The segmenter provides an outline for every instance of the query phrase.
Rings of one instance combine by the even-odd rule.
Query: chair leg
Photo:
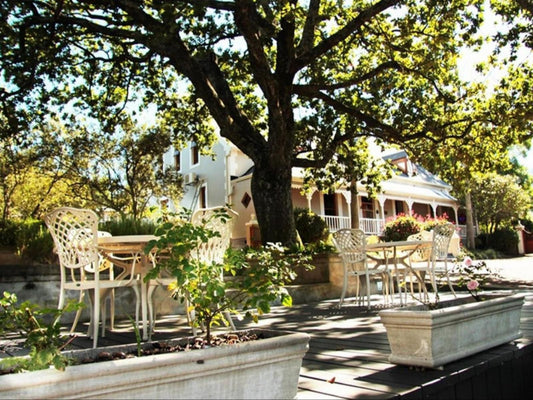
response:
[[[113,289],[111,290],[110,299],[110,330],[114,330],[115,314],[115,289]]]
[[[185,301],[186,313],[188,322],[191,327],[192,333],[192,335],[196,337],[197,335],[197,329],[195,325],[194,326],[195,314],[195,310],[193,309],[189,310],[189,305],[188,301]]]
[[[71,327],[70,331],[71,335],[75,330],[82,312],[82,310],[81,308],[76,311],[76,313],[75,318]],[[83,290],[80,291],[80,296],[78,302],[81,303],[82,303],[85,295],[85,291]],[[62,307],[57,306],[60,310]]]
[[[343,283],[343,287],[340,298],[339,302],[338,307],[341,307],[343,303],[345,296],[347,288],[348,280],[347,272],[347,268],[345,264],[343,262],[344,278]]]
[[[229,324],[229,328],[230,327],[232,331],[235,331],[236,329],[232,319],[231,315],[229,311],[226,311],[225,313],[225,317]]]
[[[450,289],[450,290],[454,297],[458,297],[457,296],[454,289],[453,288],[453,284],[452,286],[451,282],[447,265],[447,260],[444,261],[445,265],[445,272],[447,280],[448,285]]]
[[[148,303],[149,327],[148,333],[149,337],[149,340],[151,340],[151,334],[154,332],[155,328],[155,320],[154,307],[152,299],[153,293],[157,287],[157,285],[149,285],[147,292]]]
[[[355,297],[357,305],[360,306],[362,301],[361,294],[361,278],[359,275],[355,275],[356,288],[355,289]]]
[[[101,295],[100,290],[94,290],[94,294],[93,311],[92,315],[93,323],[93,328],[92,332],[93,336],[93,348],[96,348],[98,344],[98,333],[100,313],[100,297]]]
[[[106,304],[107,296],[104,295],[101,302],[101,307],[100,305],[102,319],[101,324],[101,336],[104,337],[105,337],[105,332],[107,316],[107,306]]]
[[[367,274],[365,274],[366,280],[366,291],[367,309],[371,310],[370,309],[371,307],[370,296],[370,282],[369,275]]]

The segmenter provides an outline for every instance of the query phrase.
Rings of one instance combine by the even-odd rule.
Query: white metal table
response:
[[[148,327],[149,323],[152,319],[152,314],[148,320],[148,307],[151,315],[153,312],[149,299],[148,290],[150,283],[145,282],[144,278],[149,271],[153,268],[153,253],[145,254],[144,250],[149,241],[158,239],[153,235],[123,235],[98,238],[98,249],[110,262],[125,270],[122,274],[131,274],[131,270],[136,274],[140,289],[143,340],[149,340],[149,332]]]
[[[432,240],[415,240],[413,241],[396,241],[372,243],[366,245],[366,252],[368,257],[379,265],[388,265],[392,264],[396,277],[399,293],[400,291],[400,305],[403,305],[402,294],[399,277],[399,265],[403,266],[410,271],[416,276],[416,272],[412,269],[411,264],[407,261],[415,251],[426,249],[431,249],[433,245]],[[424,291],[427,296],[427,291],[424,285],[422,285]]]

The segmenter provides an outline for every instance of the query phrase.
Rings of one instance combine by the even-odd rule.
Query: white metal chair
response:
[[[90,297],[94,299],[91,303],[91,316],[93,347],[97,347],[99,322],[101,306],[106,297],[111,294],[112,288],[131,286],[133,281],[134,273],[127,279],[114,279],[110,277],[100,278],[102,260],[97,247],[98,233],[98,218],[94,211],[69,207],[61,207],[44,216],[44,219],[53,239],[60,264],[60,292],[58,308],[63,308],[65,303],[67,290],[90,291]]]
[[[449,257],[449,248],[451,239],[455,231],[455,226],[451,223],[449,223],[436,225],[433,229],[433,244],[431,260],[432,264],[432,285],[434,290],[436,291],[436,274],[443,275],[446,279],[448,285],[452,294],[456,297],[456,294],[450,281],[448,265],[448,261],[453,261],[455,257]],[[445,268],[439,269],[437,268],[437,262]]]
[[[364,275],[366,282],[366,294],[367,308],[370,308],[370,276],[376,276],[382,281],[385,288],[384,293],[385,299],[389,290],[388,288],[390,280],[390,276],[386,265],[381,265],[375,268],[369,268],[368,263],[368,258],[366,252],[366,237],[364,231],[357,229],[342,229],[333,233],[333,240],[336,247],[343,262],[344,278],[343,287],[339,303],[339,307],[342,305],[347,291],[348,279],[350,275],[356,277],[356,297],[360,305],[362,301],[362,297],[360,294],[360,278]]]
[[[201,224],[211,230],[218,232],[220,236],[211,238],[205,243],[200,244],[196,250],[190,256],[196,258],[203,263],[210,264],[214,263],[221,264],[224,262],[224,257],[226,250],[231,246],[231,236],[234,219],[238,214],[234,211],[226,207],[212,207],[214,208],[199,209],[194,212],[191,218],[191,223],[197,225]],[[175,283],[175,278],[169,277],[161,277],[156,280],[158,285],[166,287]],[[230,217],[230,221],[224,221],[220,218],[213,218],[214,214],[223,211]],[[231,329],[236,330],[229,312],[224,315]],[[186,306],[188,323],[191,323],[194,318],[194,311],[189,312],[187,303]],[[193,335],[196,335],[196,328],[192,326]],[[152,320],[150,325],[153,327],[156,321]],[[153,310],[152,300],[149,307]],[[151,286],[152,293],[156,286]],[[151,292],[149,298],[151,298]]]
[[[424,282],[427,275],[431,279],[433,273],[432,264],[432,247],[422,247],[410,253],[408,260],[411,269],[404,270],[407,274],[404,278],[405,285],[408,285],[412,296],[414,296],[414,283],[418,284],[418,290],[419,298],[421,298],[423,292],[427,300],[427,292],[424,288]],[[428,241],[433,240],[433,233],[424,230],[412,235],[407,238],[407,241]]]
[[[110,329],[114,330],[115,304],[115,295],[114,288],[109,291],[105,291],[105,297],[101,299],[102,304],[101,308],[102,322],[102,329],[101,333],[102,337],[105,337],[105,330],[107,318],[106,317],[106,300],[109,299],[110,305]],[[112,263],[100,254],[99,261],[99,268],[100,272],[107,271],[110,279],[114,279],[114,271]],[[74,333],[83,309],[79,309],[76,314],[71,328],[70,333]],[[98,238],[103,237],[110,237],[111,235],[109,232],[99,231],[97,233]],[[94,269],[92,264],[85,267],[85,272],[87,273],[94,274]],[[83,302],[86,291],[80,291],[79,303]],[[88,329],[88,334],[92,336],[92,317]]]

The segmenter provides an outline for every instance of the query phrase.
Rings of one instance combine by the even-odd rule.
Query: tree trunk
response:
[[[357,198],[358,192],[357,187],[357,183],[356,181],[352,181],[350,185],[351,201],[350,205],[351,217],[351,228],[354,229],[359,229],[360,227],[360,222],[358,209],[357,204]]]
[[[475,237],[473,217],[471,194],[470,190],[467,190],[465,194],[465,205],[466,213],[467,247],[470,249],[475,249]]]
[[[280,242],[286,246],[290,246],[296,243],[296,235],[292,202],[291,195],[291,181],[292,179],[290,166],[280,165],[271,166],[266,162],[256,162],[252,178],[251,187],[255,210],[260,229],[262,243],[273,242]]]

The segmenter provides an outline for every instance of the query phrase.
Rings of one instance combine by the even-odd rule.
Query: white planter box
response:
[[[303,357],[307,350],[309,338],[308,334],[271,331],[262,331],[273,337],[255,341],[205,349],[78,365],[68,367],[63,372],[53,369],[0,376],[0,398],[20,399],[25,398],[110,398],[115,399],[198,398],[203,399],[214,398],[249,399],[253,398],[284,399],[296,397],[300,369]],[[95,350],[112,352],[120,347],[102,348]]]
[[[523,295],[506,295],[477,302],[470,296],[466,298],[442,302],[443,308],[428,311],[424,305],[380,311],[379,315],[386,329],[391,351],[389,359],[391,363],[434,368],[479,352],[511,341],[521,337],[520,328],[521,309],[524,301]]]

